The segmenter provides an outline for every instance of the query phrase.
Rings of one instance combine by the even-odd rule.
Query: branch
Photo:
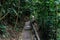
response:
[[[2,17],[1,16],[0,21],[4,19],[6,15],[7,17],[8,13],[7,13]]]

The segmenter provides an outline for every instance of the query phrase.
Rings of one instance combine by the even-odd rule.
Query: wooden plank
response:
[[[32,40],[32,35],[31,30],[24,30],[22,33],[22,40]]]

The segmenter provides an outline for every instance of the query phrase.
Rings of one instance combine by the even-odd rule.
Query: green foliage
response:
[[[60,7],[60,3],[59,0],[44,0],[46,1],[42,0],[37,1],[35,0],[34,3],[33,7],[35,15],[39,15],[37,16],[37,20],[39,25],[40,31],[44,32],[42,34],[42,40],[44,39],[45,40],[59,40],[59,38],[57,36],[58,33],[60,35],[58,32],[57,34],[57,30],[59,33],[58,28],[59,28],[58,25],[58,20],[57,15],[59,15],[58,12],[60,13],[59,9],[60,9],[59,5]],[[60,24],[59,23],[59,25],[60,25]],[[46,34],[47,34],[47,35],[46,36]],[[45,37],[44,38],[44,36],[45,36]]]
[[[0,23],[2,24],[0,26],[1,29],[4,32],[8,31],[4,29],[8,29],[10,24],[10,25],[14,27],[11,27],[11,29],[12,31],[15,30],[16,32],[22,31],[22,29],[24,25],[24,17],[23,16],[27,13],[28,13],[28,14],[32,12],[32,7],[31,6],[32,4],[31,3],[32,3],[32,0],[1,0],[0,2],[2,3],[0,3]],[[8,26],[8,28],[5,28],[5,26]],[[3,25],[3,24],[5,24]],[[6,22],[6,23],[5,22]],[[4,25],[5,25],[5,26]],[[13,30],[12,30],[13,29]],[[21,29],[21,30],[20,30]]]
[[[0,31],[4,32],[2,33],[5,34],[6,32],[6,26],[5,26],[1,24],[0,25]]]

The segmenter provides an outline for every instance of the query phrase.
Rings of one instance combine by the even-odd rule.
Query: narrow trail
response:
[[[25,22],[25,25],[22,32],[22,40],[33,40],[32,34],[32,30],[30,30],[31,25],[30,27],[30,21],[26,21],[28,22]]]
[[[29,29],[31,28],[30,21],[26,21],[28,22],[25,22],[25,24],[21,34],[21,39],[19,40],[40,40],[39,36],[36,29],[34,25],[33,26],[33,30]]]
[[[22,35],[22,40],[33,40],[32,33],[32,31],[30,30],[23,30]]]

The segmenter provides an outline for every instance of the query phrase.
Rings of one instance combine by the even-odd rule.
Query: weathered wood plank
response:
[[[31,30],[24,30],[22,33],[22,40],[32,40],[32,35]]]

